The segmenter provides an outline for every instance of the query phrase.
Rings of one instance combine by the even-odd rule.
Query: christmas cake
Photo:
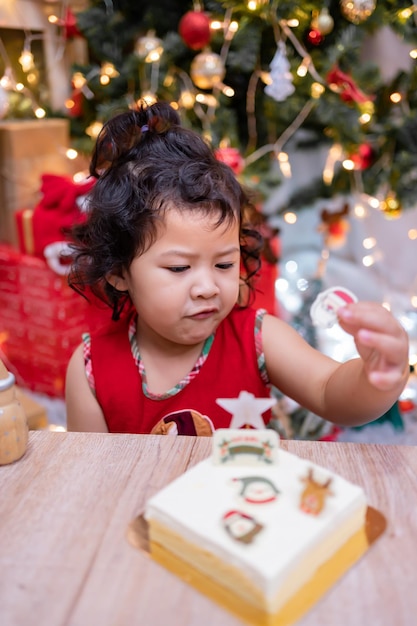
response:
[[[196,465],[148,500],[144,518],[147,522],[151,554],[154,559],[239,616],[248,623],[269,626],[294,623],[364,552],[368,546],[365,524],[367,513],[367,502],[363,489],[332,472],[280,448],[278,435],[272,430],[221,429],[214,432],[212,456]]]

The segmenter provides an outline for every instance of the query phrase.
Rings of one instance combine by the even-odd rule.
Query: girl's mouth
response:
[[[217,311],[217,309],[207,309],[196,313],[190,316],[192,319],[203,320],[212,317]]]

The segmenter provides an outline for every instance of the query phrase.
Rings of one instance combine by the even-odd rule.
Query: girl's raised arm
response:
[[[364,424],[380,417],[396,402],[408,379],[408,338],[406,332],[395,318],[379,304],[360,302],[343,307],[338,313],[340,323],[344,330],[353,336],[360,357],[343,363],[335,361],[313,348],[291,327],[273,316],[265,315],[262,332],[265,361],[271,383],[283,393],[314,413],[334,423],[345,426]]]

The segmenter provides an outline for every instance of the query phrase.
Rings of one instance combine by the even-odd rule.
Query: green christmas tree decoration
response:
[[[266,196],[280,183],[271,173],[271,167],[289,140],[298,141],[297,129],[306,129],[311,145],[340,146],[340,157],[329,182],[320,177],[310,183],[309,188],[291,197],[288,204],[295,209],[304,207],[307,194],[310,202],[316,197],[329,198],[338,193],[349,193],[359,187],[367,194],[393,193],[402,209],[414,204],[414,190],[417,173],[417,80],[414,49],[417,45],[416,13],[410,1],[346,2],[339,0],[308,2],[249,0],[245,2],[217,1],[194,2],[163,0],[144,1],[128,0],[91,0],[87,9],[76,14],[77,27],[88,42],[90,61],[89,66],[72,68],[85,76],[93,96],[84,99],[82,115],[70,121],[75,147],[88,152],[95,140],[90,126],[98,121],[96,128],[117,112],[144,98],[164,98],[177,106],[185,123],[205,134],[215,147],[226,144],[237,147],[246,161],[242,179]],[[386,79],[377,59],[366,58],[366,43],[387,30],[410,49],[409,65]],[[188,12],[203,12],[213,25],[208,43],[202,50],[189,47],[179,32],[181,21]],[[281,63],[287,63],[293,90],[278,101],[271,96],[271,64],[278,50],[282,52]],[[209,69],[204,60],[192,77],[197,55],[216,54],[224,67],[224,75],[202,88],[195,85]],[[142,41],[154,37],[161,41],[160,55],[153,60],[137,53]],[[99,66],[111,61],[119,75],[104,86],[100,84]],[[359,158],[365,145],[373,157],[365,161]],[[342,160],[352,157],[353,169],[341,167]]]

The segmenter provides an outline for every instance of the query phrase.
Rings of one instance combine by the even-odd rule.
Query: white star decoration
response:
[[[264,412],[276,404],[275,398],[257,398],[251,393],[245,391],[241,391],[238,398],[220,398],[216,400],[216,403],[233,415],[230,423],[229,428],[239,428],[247,425],[257,429],[264,429],[265,425],[262,416]]]

